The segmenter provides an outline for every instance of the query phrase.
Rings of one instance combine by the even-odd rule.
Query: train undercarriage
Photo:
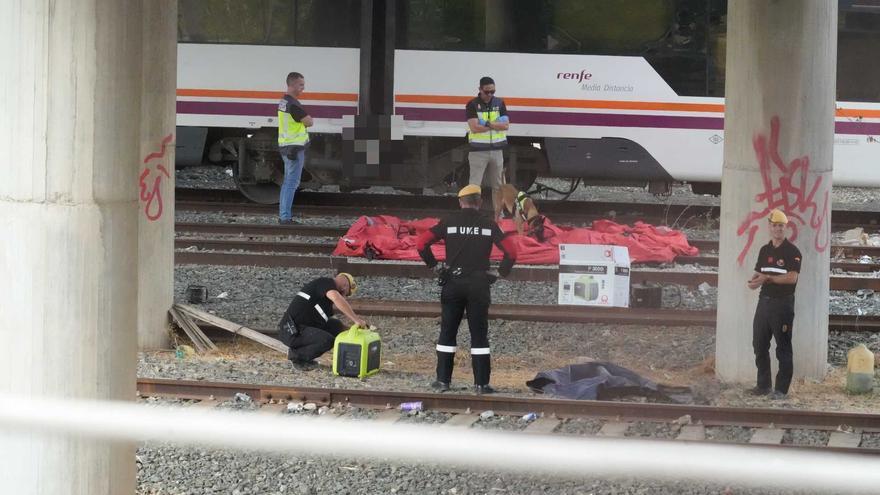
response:
[[[393,159],[376,166],[357,165],[345,159],[345,143],[340,135],[317,135],[312,137],[300,186],[304,189],[318,189],[323,186],[338,186],[342,193],[375,186],[386,186],[420,195],[428,188],[439,194],[454,191],[469,182],[468,145],[461,139],[437,137],[410,137],[395,143],[393,153],[386,154]],[[505,152],[506,178],[521,190],[529,190],[539,175],[582,180],[595,184],[633,185],[644,186],[658,194],[666,193],[674,179],[639,145],[626,139],[606,138],[600,139],[512,138]],[[278,153],[275,129],[269,129],[243,135],[239,129],[216,129],[210,133],[205,161],[216,163],[231,163],[235,184],[246,197],[257,203],[270,204],[277,203],[283,176],[283,163]],[[706,192],[712,192],[712,184],[705,184]]]

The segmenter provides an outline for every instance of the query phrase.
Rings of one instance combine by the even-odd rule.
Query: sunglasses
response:
[[[496,92],[496,90],[487,90],[489,91],[483,90],[482,92],[489,95],[494,95]]]

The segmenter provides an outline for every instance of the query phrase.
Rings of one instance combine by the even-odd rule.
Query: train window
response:
[[[723,96],[723,76],[724,24],[726,0],[658,0],[638,2],[622,0],[412,0],[398,3],[398,48],[465,51],[489,51],[644,56],[678,94],[692,96]]]
[[[178,42],[314,46],[339,47],[358,47],[360,40],[360,3],[355,0],[178,0]]]
[[[863,0],[856,2],[840,2],[838,33],[837,86],[837,100],[842,101],[880,102],[880,65],[866,62],[874,59],[880,42],[880,3]]]

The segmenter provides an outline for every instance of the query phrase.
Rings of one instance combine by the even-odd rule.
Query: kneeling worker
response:
[[[430,246],[440,240],[445,239],[447,271],[440,274],[441,291],[441,328],[437,346],[437,380],[430,385],[437,391],[449,390],[453,370],[457,333],[463,315],[466,309],[471,339],[471,351],[475,390],[479,394],[493,393],[494,389],[489,384],[491,367],[488,334],[488,310],[491,302],[489,264],[493,243],[505,254],[498,273],[507,277],[516,259],[516,246],[502,232],[494,221],[481,215],[479,211],[481,204],[481,188],[476,185],[467,185],[458,194],[461,211],[444,218],[436,225],[419,236],[417,246],[420,255],[429,267],[435,267],[437,263]]]
[[[346,298],[356,292],[357,286],[354,277],[347,273],[339,273],[334,278],[320,277],[306,284],[293,299],[279,324],[280,340],[289,347],[288,358],[294,365],[309,365],[314,364],[313,360],[333,348],[335,336],[347,328],[339,319],[332,318],[334,306],[342,313],[359,326],[366,327],[368,323],[353,311]]]

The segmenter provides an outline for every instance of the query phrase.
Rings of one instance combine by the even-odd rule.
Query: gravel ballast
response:
[[[138,447],[138,494],[328,494],[332,493],[555,494],[717,494],[811,493],[804,491],[761,489],[680,481],[566,479],[528,473],[514,474],[395,463],[384,459],[328,459],[307,455],[273,455],[148,443]],[[538,371],[567,365],[585,357],[616,362],[661,382],[692,385],[696,403],[766,407],[799,407],[798,393],[811,385],[795,383],[792,399],[778,403],[743,396],[734,388],[715,382],[711,362],[716,347],[713,328],[555,324],[491,321],[490,334],[493,359],[493,384],[503,395],[534,396],[523,383]],[[239,338],[233,344],[221,343],[221,351],[210,355],[179,358],[170,350],[139,354],[138,376],[147,377],[342,388],[364,388],[426,392],[433,377],[434,349],[440,318],[421,319],[377,317],[368,319],[379,328],[383,342],[382,372],[363,381],[331,375],[328,356],[321,357],[319,367],[309,371],[292,370],[285,357]],[[325,270],[178,265],[175,269],[175,300],[184,303],[187,285],[206,285],[210,298],[201,308],[252,328],[273,329],[295,293],[312,278],[333,275]],[[360,277],[361,298],[439,301],[439,290],[433,280]],[[669,198],[656,198],[640,188],[579,187],[571,199],[717,204],[718,198],[693,195],[686,186],[674,188]],[[556,284],[516,283],[500,280],[492,289],[493,302],[547,305],[556,303]],[[663,289],[663,307],[712,310],[715,306],[717,288],[670,285]],[[880,295],[832,292],[829,304],[831,313],[880,315]],[[177,170],[177,187],[204,187],[235,188],[223,167],[199,167]],[[832,333],[829,338],[829,362],[836,367],[845,363],[845,351],[862,341],[875,352],[880,352],[880,334]],[[452,393],[471,393],[472,379],[468,355],[469,339],[465,321],[460,330]],[[880,199],[878,190],[834,188],[834,201],[849,209],[868,208]],[[222,221],[242,223],[275,223],[274,215],[226,215],[177,211],[177,221]],[[293,422],[301,415],[329,414],[369,421],[378,411],[344,407],[316,408],[284,412]],[[520,431],[528,424],[518,416],[496,415],[476,422],[473,429]],[[604,422],[597,420],[563,420],[556,433],[574,437],[596,435]],[[629,437],[672,438],[678,433],[675,425],[636,423],[626,432]],[[748,441],[752,428],[706,427],[707,438],[723,441]],[[796,430],[787,432],[782,442],[800,445],[818,445],[827,440],[827,432]],[[451,417],[444,412],[424,411],[401,415],[401,422],[432,426]],[[697,219],[681,219],[690,238],[717,239],[717,231],[706,227]],[[347,227],[355,218],[307,218],[297,219],[307,224]],[[232,400],[219,406],[239,410],[244,418],[257,417],[253,403]],[[880,446],[880,434],[865,434],[863,446]],[[662,269],[703,271],[715,268],[669,265]],[[141,402],[154,408],[163,405],[161,401],[146,399]]]

